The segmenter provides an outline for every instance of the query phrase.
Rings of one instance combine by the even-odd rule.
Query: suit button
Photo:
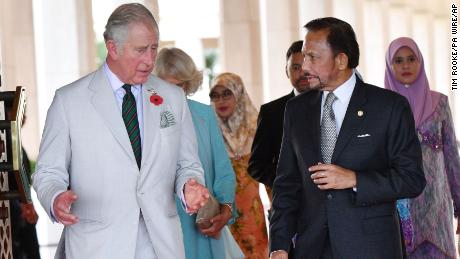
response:
[[[332,194],[328,194],[327,197],[328,200],[332,200],[333,196]]]

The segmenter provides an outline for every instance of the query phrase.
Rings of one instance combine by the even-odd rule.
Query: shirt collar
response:
[[[339,86],[333,91],[334,95],[336,96],[338,101],[345,105],[348,105],[356,83],[356,78],[355,73],[352,73],[352,74],[349,79]],[[324,95],[325,96],[331,92],[325,90]]]
[[[104,62],[103,67],[104,71],[106,74],[109,80],[110,85],[112,88],[114,92],[115,92],[120,89],[121,89],[124,84],[110,69],[107,63],[108,62]],[[131,87],[135,88],[136,91],[140,89],[141,85],[134,85]]]
[[[297,96],[301,93],[295,88],[293,88],[294,94],[294,96]]]

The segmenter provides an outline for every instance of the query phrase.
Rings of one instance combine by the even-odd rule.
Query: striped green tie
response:
[[[123,98],[122,109],[122,115],[127,131],[132,147],[136,160],[139,169],[140,169],[142,152],[141,149],[141,142],[139,126],[136,107],[136,101],[134,96],[131,91],[131,85],[125,83],[122,87],[127,92]]]

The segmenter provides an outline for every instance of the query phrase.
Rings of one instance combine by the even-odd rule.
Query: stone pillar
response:
[[[321,1],[313,0],[298,0],[298,4],[299,20],[301,25],[300,28],[304,25],[309,21],[314,19],[332,15],[332,11],[333,1],[331,0],[325,0]]]
[[[32,9],[32,0],[5,0],[0,2],[0,72],[2,76],[2,84],[1,91],[14,91],[17,85],[24,86],[27,90],[27,107],[26,111],[27,121],[22,129],[22,137],[23,145],[33,160],[38,152],[39,141],[38,118],[36,67],[34,39],[34,33]]]
[[[78,0],[49,0],[45,1],[34,1],[34,20],[36,35],[35,39],[37,54],[37,70],[38,86],[39,114],[40,132],[43,127],[46,113],[54,95],[54,91],[58,88],[64,85],[72,82],[85,74],[95,69],[96,58],[94,33],[92,29],[92,22],[91,0],[78,1]],[[62,26],[55,26],[58,24]]]
[[[158,0],[144,0],[144,4],[152,13],[154,17],[157,22],[158,24],[160,20],[159,13],[159,9]]]
[[[261,93],[262,85],[262,76],[261,45],[259,5],[259,0],[235,0],[229,1],[225,0],[221,0],[221,36],[219,44],[220,45],[222,70],[224,72],[231,72],[237,74],[241,77],[248,92],[256,108],[263,102]]]
[[[410,21],[410,16],[406,14],[411,12],[410,8],[400,3],[398,4],[393,4],[388,6],[387,14],[386,19],[388,31],[387,42],[386,46],[388,47],[389,43],[393,40],[399,37],[407,36],[412,34],[412,25]]]
[[[79,75],[85,75],[90,73],[96,69],[96,39],[95,34],[93,29],[92,6],[92,0],[77,1],[79,0],[75,1],[76,9],[76,16],[78,20],[81,20],[85,22],[77,22],[77,30],[76,32],[78,36],[79,46]]]
[[[362,21],[363,17],[363,11],[362,0],[332,0],[332,16],[340,19],[349,23],[352,27],[354,31],[357,38],[358,43],[360,47],[360,62],[357,69],[366,81],[365,73],[365,67],[361,61],[363,60],[362,58],[364,42],[365,37],[363,25]]]
[[[431,67],[432,54],[431,49],[432,45],[431,38],[432,40],[431,34],[432,30],[431,27],[432,21],[429,14],[423,11],[414,11],[412,15],[411,14],[412,20],[412,38],[414,39],[423,55],[425,63],[425,69],[429,82],[432,82],[432,74]]]
[[[363,6],[363,19],[360,21],[362,25],[362,34],[360,34],[361,41],[360,48],[361,57],[360,62],[361,66],[358,67],[366,82],[372,84],[383,87],[384,74],[385,68],[385,53],[387,45],[384,42],[384,21],[382,11],[382,5],[380,1],[370,0],[365,0],[362,2]]]
[[[78,79],[96,68],[96,43],[93,29],[92,8],[92,0],[33,0],[35,39],[37,63],[36,69],[38,90],[36,94],[38,101],[38,111],[39,125],[37,133],[42,131],[48,109],[53,98],[55,90]],[[44,248],[41,253],[52,256],[59,240],[62,229],[62,224],[52,224],[44,210],[41,206],[35,206],[39,215],[39,220],[37,226],[37,233],[40,243]]]
[[[299,11],[298,2],[294,0],[284,1],[279,1],[261,0],[261,37],[262,60],[263,88],[257,89],[260,96],[263,92],[263,103],[276,99],[290,92],[292,87],[285,71],[286,61],[285,54],[292,42],[303,39],[304,35],[299,35],[299,29],[302,25],[299,21]]]

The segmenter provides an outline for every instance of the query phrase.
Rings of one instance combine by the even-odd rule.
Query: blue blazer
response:
[[[218,126],[214,111],[210,106],[191,100],[187,100],[189,108],[191,112],[198,145],[198,152],[204,171],[206,187],[216,198],[221,203],[232,203],[234,209],[235,188],[236,182],[235,175],[226,150],[222,134]],[[183,234],[186,256],[187,259],[215,259],[224,258],[224,247],[222,238],[218,240],[206,237],[199,232],[195,224],[196,215],[191,216],[185,212],[180,200],[176,198],[176,203],[178,208]],[[236,211],[235,208],[233,218],[235,217]]]

